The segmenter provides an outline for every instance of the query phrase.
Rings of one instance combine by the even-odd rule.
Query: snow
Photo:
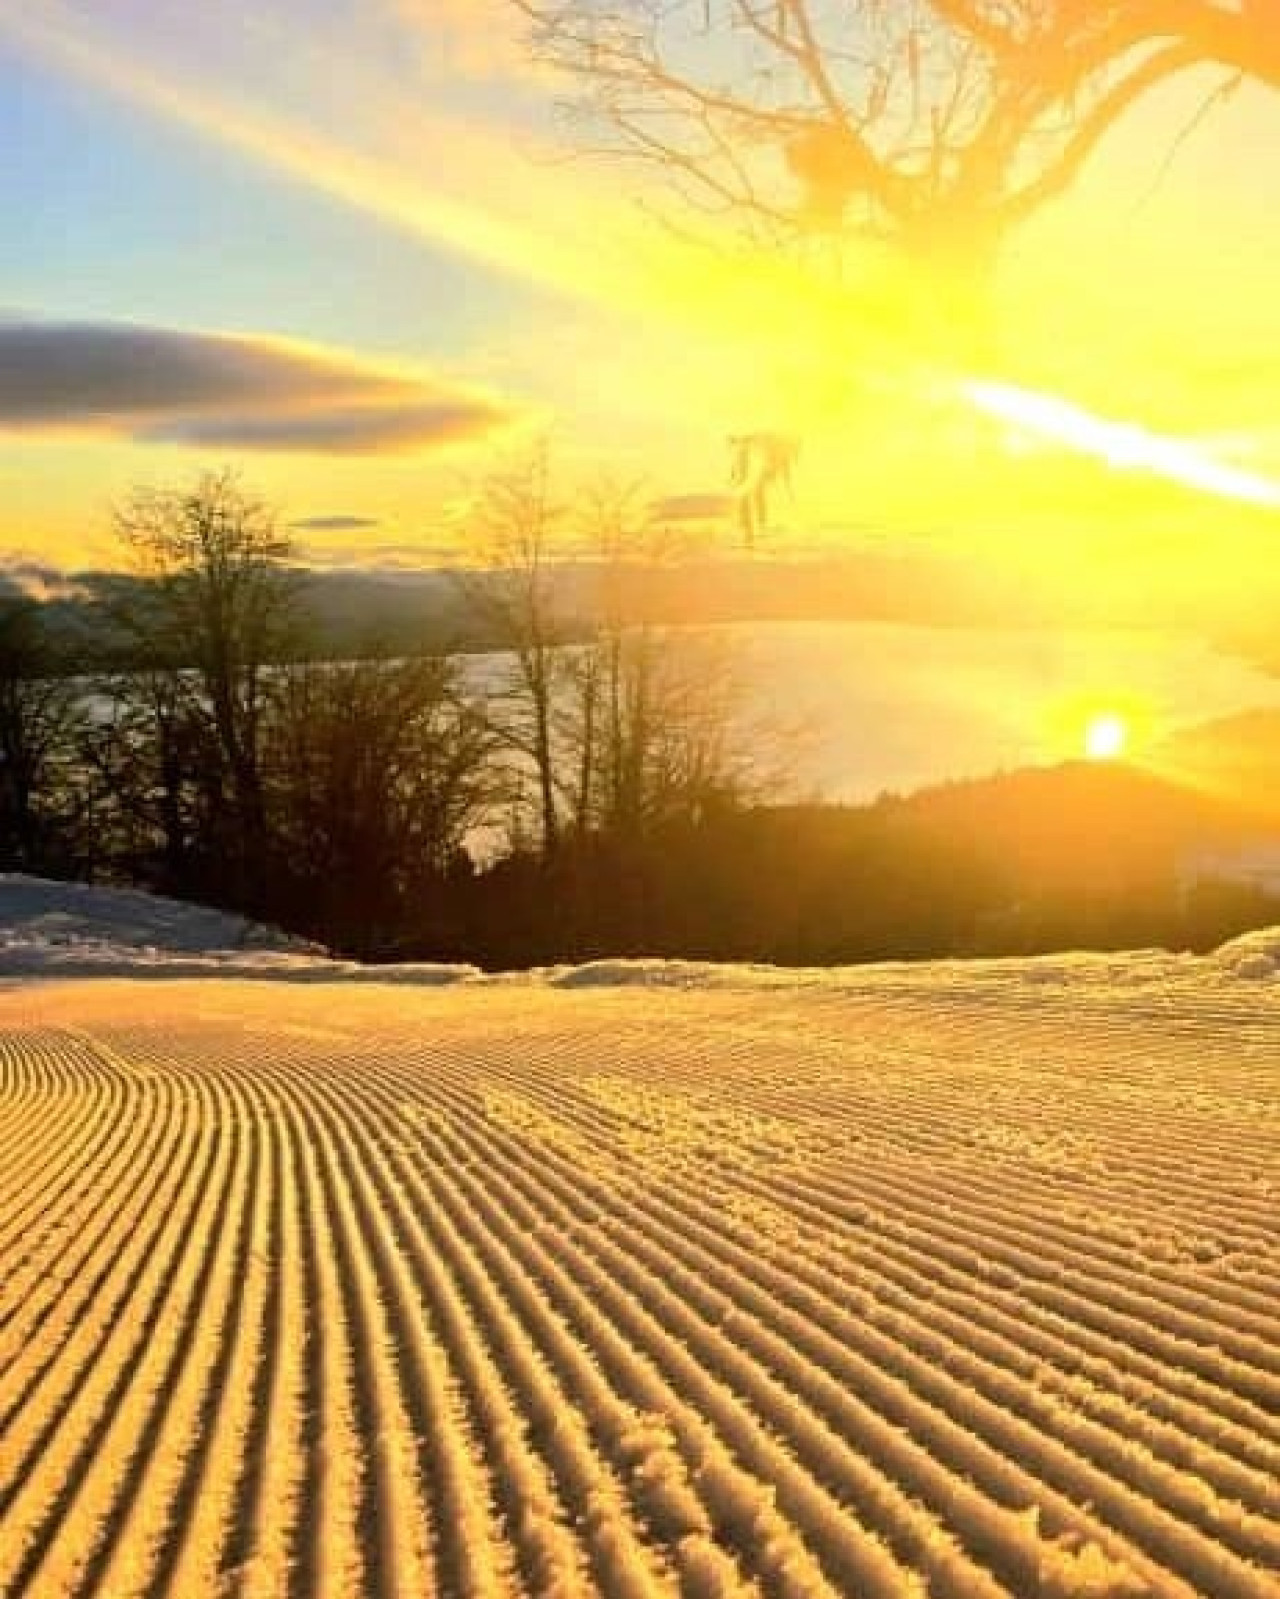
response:
[[[124,978],[224,977],[312,983],[371,983],[420,987],[477,984],[494,986],[531,985],[568,990],[635,988],[702,991],[793,990],[929,990],[959,998],[999,992],[1009,999],[1122,991],[1151,994],[1268,983],[1280,977],[1280,926],[1249,933],[1202,957],[1157,950],[912,963],[891,962],[853,967],[798,968],[661,959],[612,959],[492,975],[472,965],[419,962],[371,966],[330,957],[319,947],[234,915],[135,890],[50,881],[17,874],[0,874],[0,979],[98,976]]]
[[[0,873],[0,934],[8,943],[55,947],[92,942],[142,950],[151,947],[174,953],[203,953],[216,949],[305,949],[301,941],[260,926],[237,915],[158,896],[139,890],[51,880],[11,873]]]

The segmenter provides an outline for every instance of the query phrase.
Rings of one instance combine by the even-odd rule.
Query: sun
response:
[[[1124,754],[1129,740],[1129,728],[1124,718],[1113,712],[1098,713],[1089,719],[1084,732],[1084,751],[1088,759],[1101,762],[1116,760]]]

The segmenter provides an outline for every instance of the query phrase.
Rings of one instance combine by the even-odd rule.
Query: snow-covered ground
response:
[[[609,962],[490,979],[463,968],[364,969],[287,947],[229,918],[151,900],[9,879],[0,889],[0,1505],[0,1596],[11,1599],[852,1599],[1278,1599],[1280,1577],[1280,932],[1256,934],[1203,959],[1150,953],[798,972],[677,962]]]

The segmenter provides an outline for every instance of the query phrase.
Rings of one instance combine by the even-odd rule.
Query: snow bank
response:
[[[0,873],[0,977],[76,976],[177,978],[203,976],[282,979],[295,981],[400,982],[424,987],[478,978],[479,968],[428,963],[380,967],[331,959],[320,946],[261,925],[237,915],[136,890],[46,880],[18,874]]]
[[[419,962],[377,966],[330,958],[319,948],[234,915],[137,891],[48,881],[14,874],[0,874],[0,978],[100,976],[134,978],[231,977],[307,983],[370,983],[428,987],[458,984],[527,985],[573,990],[635,987],[727,992],[775,989],[914,991],[927,988],[935,997],[1021,996],[1030,1004],[1068,991],[1074,995],[1123,991],[1155,997],[1191,985],[1197,990],[1280,980],[1280,926],[1248,934],[1203,957],[1148,950],[1112,954],[1072,953],[1037,957],[888,963],[830,968],[799,968],[654,959],[613,959],[487,976],[474,966]]]

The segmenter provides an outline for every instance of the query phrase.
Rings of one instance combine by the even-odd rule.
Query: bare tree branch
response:
[[[694,206],[730,216],[781,241],[800,242],[818,232],[840,240],[863,234],[894,240],[912,256],[951,271],[965,255],[980,273],[1010,229],[1067,190],[1109,131],[1145,95],[1180,72],[1208,63],[1280,87],[1280,0],[696,0],[510,0],[530,22],[533,47],[573,83],[572,113],[594,131],[593,149],[642,157]]]
[[[1082,118],[1053,163],[1004,202],[1004,214],[1011,222],[1023,219],[1068,189],[1103,138],[1125,112],[1157,84],[1197,64],[1199,58],[1193,47],[1184,43],[1174,43],[1149,56],[1130,74],[1115,81]]]

